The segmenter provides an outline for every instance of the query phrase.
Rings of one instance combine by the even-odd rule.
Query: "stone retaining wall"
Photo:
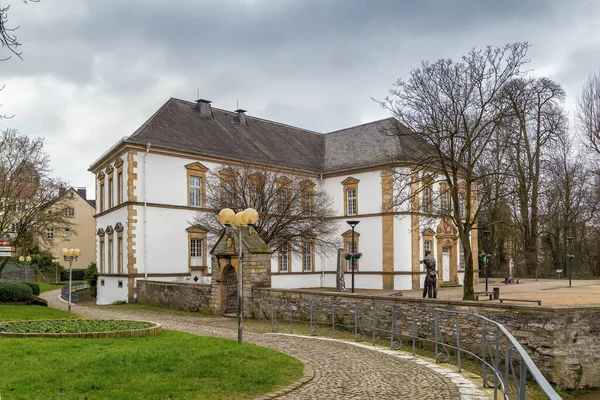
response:
[[[557,308],[512,304],[436,300],[383,296],[375,296],[345,293],[329,293],[309,290],[263,289],[255,288],[252,293],[252,301],[244,307],[254,318],[270,318],[272,302],[281,317],[289,314],[289,303],[294,302],[294,318],[308,319],[308,304],[312,301],[315,314],[326,320],[330,314],[331,300],[339,300],[335,307],[336,317],[347,318],[342,323],[353,324],[354,302],[357,302],[362,326],[369,330],[372,323],[373,304],[377,310],[375,316],[378,326],[391,326],[391,310],[394,305],[400,333],[408,336],[412,332],[414,312],[419,337],[430,338],[434,335],[434,308],[467,312],[481,315],[504,325],[527,351],[546,378],[564,388],[600,387],[600,307],[572,308]],[[461,347],[471,348],[478,355],[481,351],[481,319],[465,316],[460,316],[460,331]],[[455,340],[455,317],[439,313],[441,335],[451,341]]]
[[[205,284],[183,283],[143,280],[137,281],[137,294],[138,303],[171,308],[173,309],[197,312],[203,309],[209,309],[211,306],[211,285]]]

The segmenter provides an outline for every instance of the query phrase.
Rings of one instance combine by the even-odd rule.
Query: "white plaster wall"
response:
[[[458,282],[460,286],[461,284],[461,287],[464,283],[464,277],[465,273],[463,272],[459,272],[458,275]]]
[[[123,258],[122,262],[123,270],[126,274],[127,268],[127,242],[128,232],[127,209],[124,207],[96,218],[96,231],[101,228],[105,230],[110,225],[114,228],[119,221],[123,226]],[[116,271],[117,265],[118,250],[117,241],[117,231],[113,235],[113,271]],[[104,257],[104,264],[105,272],[108,271],[108,235],[105,235],[104,244],[105,242],[104,248],[105,252]],[[96,235],[96,263],[99,270],[100,268],[100,254],[99,237]]]
[[[359,274],[355,274],[355,288],[360,289],[383,289],[383,280],[382,275],[376,274],[363,275]],[[352,276],[351,272],[345,272],[345,285],[348,290],[351,288],[351,282]]]
[[[382,196],[381,179],[381,171],[373,171],[371,172],[366,172],[323,179],[323,186],[333,200],[333,207],[337,215],[341,216],[344,215],[344,187],[341,182],[350,177],[359,180],[358,187],[358,215],[364,214],[381,213]]]
[[[311,288],[320,287],[321,277],[319,273],[307,273],[305,274],[299,274],[289,275],[281,274],[272,276],[272,288]]]
[[[111,304],[116,301],[127,301],[128,292],[127,285],[128,281],[126,277],[101,276],[98,280],[98,290],[96,303],[99,305],[104,305]],[[123,281],[123,287],[118,289],[118,281]],[[101,280],[104,280],[104,286],[101,286]]]
[[[360,218],[360,223],[355,227],[355,232],[360,233],[358,250],[363,254],[359,262],[359,271],[382,271],[382,219],[379,215],[375,217]],[[350,227],[346,225],[340,235]]]
[[[407,212],[411,211],[410,190],[410,168],[395,168],[393,190],[395,200],[399,201],[399,203],[394,205],[394,210],[400,212]]]
[[[174,157],[157,154],[150,152],[147,156],[146,163],[148,182],[146,189],[147,202],[183,206],[187,206],[187,171],[185,165],[198,161],[215,173],[221,166],[214,163],[184,158]],[[143,194],[143,181],[144,151],[137,154],[138,162],[138,188],[140,192],[138,195],[138,201],[144,201]]]
[[[394,224],[393,228],[394,232],[394,271],[412,271],[412,250],[411,219],[410,215],[402,215],[394,217]]]
[[[398,275],[394,276],[394,290],[412,290],[412,276],[410,275]]]

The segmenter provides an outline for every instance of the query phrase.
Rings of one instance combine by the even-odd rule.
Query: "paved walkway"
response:
[[[276,397],[283,399],[389,399],[450,400],[473,397],[461,396],[455,383],[424,365],[420,365],[412,361],[369,349],[338,341],[327,341],[303,337],[245,332],[243,340],[283,352],[299,358],[308,365],[307,370],[314,377],[296,390]],[[225,326],[231,321],[223,318],[211,318],[190,316],[166,312],[155,312],[107,309],[74,305],[72,311],[83,316],[101,319],[118,319],[147,320],[159,323],[166,329],[176,330],[203,336],[213,336],[233,339],[237,338],[237,331]],[[58,290],[42,294],[52,308],[66,309],[66,304],[58,299]]]

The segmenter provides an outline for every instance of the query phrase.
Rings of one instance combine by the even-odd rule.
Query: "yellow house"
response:
[[[68,219],[73,219],[69,228],[52,228],[47,230],[43,242],[49,251],[57,258],[62,259],[60,252],[61,248],[79,248],[81,251],[81,255],[76,262],[73,262],[73,269],[86,269],[90,262],[96,261],[95,230],[95,201],[87,199],[85,188],[70,188],[64,192],[63,196],[69,198],[71,205],[66,211]],[[65,266],[69,266],[62,263]]]

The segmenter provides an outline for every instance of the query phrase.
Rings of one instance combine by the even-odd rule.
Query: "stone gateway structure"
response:
[[[238,280],[239,256],[238,251],[239,245],[237,232],[230,228],[226,229],[218,240],[211,252],[213,269],[211,287],[211,307],[217,314],[236,313],[238,305]],[[242,229],[242,266],[243,302],[248,305],[251,300],[251,293],[253,288],[271,288],[271,249],[253,229]],[[248,312],[244,309],[244,315],[249,316]]]

